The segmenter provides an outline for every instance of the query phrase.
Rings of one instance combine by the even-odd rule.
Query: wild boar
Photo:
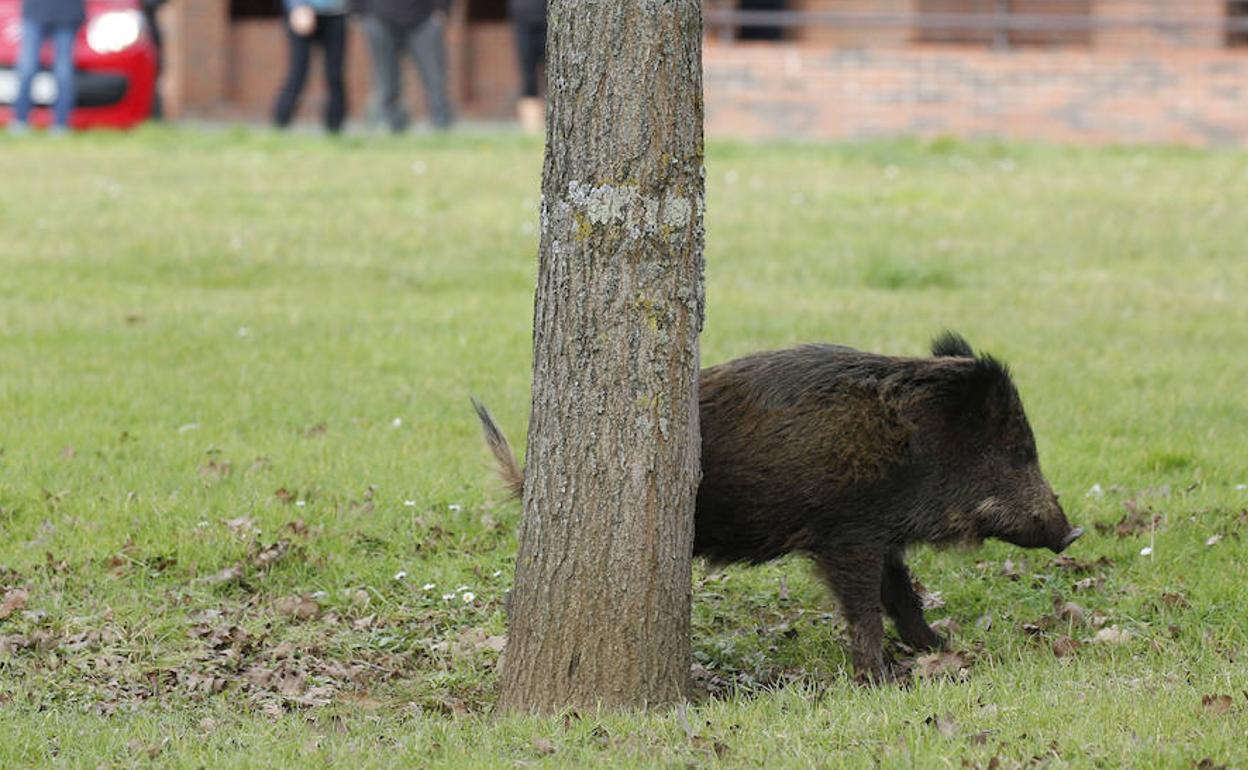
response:
[[[903,642],[919,651],[944,647],[944,640],[928,624],[904,561],[905,549],[916,544],[976,544],[993,537],[1027,548],[1046,547],[1059,553],[1083,533],[1070,525],[1053,491],[1041,473],[1033,434],[1007,367],[989,355],[976,355],[964,338],[948,332],[933,341],[931,358],[890,357],[825,343],[758,353],[702,370],[699,385],[703,471],[696,502],[694,553],[716,564],[763,563],[794,551],[808,554],[839,601],[848,624],[852,659],[859,678],[878,681],[888,676],[883,655],[883,613],[891,617]],[[524,477],[507,441],[483,406],[473,401],[504,481],[515,495],[520,496]]]

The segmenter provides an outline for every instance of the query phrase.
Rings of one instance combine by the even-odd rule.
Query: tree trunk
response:
[[[499,701],[499,710],[549,712],[567,708],[646,707],[675,701],[685,696],[690,666],[689,639],[693,510],[700,470],[697,397],[698,339],[703,317],[703,176],[701,52],[701,8],[698,0],[550,0],[548,64],[549,101],[539,273],[535,304],[533,382],[522,526]]]

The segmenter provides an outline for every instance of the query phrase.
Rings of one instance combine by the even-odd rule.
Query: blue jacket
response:
[[[22,0],[22,19],[45,23],[58,23],[81,24],[85,18],[85,0]]]
[[[304,5],[309,6],[318,14],[323,15],[334,15],[347,13],[348,9],[348,0],[284,0],[285,7],[289,11],[294,9],[295,7]]]

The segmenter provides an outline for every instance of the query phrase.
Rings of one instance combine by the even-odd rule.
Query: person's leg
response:
[[[326,108],[325,124],[328,131],[335,134],[340,132],[346,114],[346,97],[344,71],[345,61],[346,29],[346,15],[318,16],[318,27],[324,52],[325,76],[329,98]]]
[[[514,26],[517,52],[519,60],[521,81],[521,96],[517,105],[517,113],[522,129],[529,133],[540,133],[543,129],[545,113],[545,105],[539,97],[539,82],[538,73],[545,54],[546,24],[518,21]]]
[[[372,60],[373,78],[372,106],[376,116],[384,121],[392,132],[401,132],[407,126],[407,116],[401,102],[402,91],[398,41],[394,28],[375,16],[365,16],[363,23]]]
[[[21,23],[21,43],[16,64],[16,75],[19,84],[13,110],[13,119],[14,127],[20,129],[28,125],[32,105],[31,90],[34,78],[38,71],[40,50],[42,46],[45,27],[41,23],[23,19]]]
[[[142,9],[149,33],[156,51],[156,57],[155,88],[150,115],[153,120],[163,120],[163,102],[160,90],[160,83],[163,70],[163,40],[158,20],[158,6],[147,3],[143,3]]]
[[[408,45],[422,80],[432,123],[435,128],[440,130],[448,128],[453,121],[453,114],[447,92],[447,79],[444,22],[436,14],[409,34]]]
[[[309,37],[296,34],[290,27],[287,19],[286,27],[289,49],[289,61],[287,75],[276,101],[274,109],[274,124],[280,128],[284,128],[289,125],[296,109],[304,86],[310,57],[311,41]]]
[[[544,57],[546,30],[544,25],[537,25],[522,21],[514,22],[514,32],[520,68],[521,84],[521,97],[526,98],[536,98],[539,94],[538,69]]]
[[[52,34],[54,49],[54,59],[53,70],[57,84],[57,96],[54,108],[54,129],[67,130],[71,111],[75,105],[76,95],[75,73],[73,54],[74,44],[77,32],[77,24],[58,24],[53,27]]]

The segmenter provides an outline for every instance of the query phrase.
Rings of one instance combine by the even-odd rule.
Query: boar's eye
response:
[[[1038,454],[1033,441],[1018,441],[1012,448],[1011,454],[1017,465],[1025,465],[1038,462]]]

